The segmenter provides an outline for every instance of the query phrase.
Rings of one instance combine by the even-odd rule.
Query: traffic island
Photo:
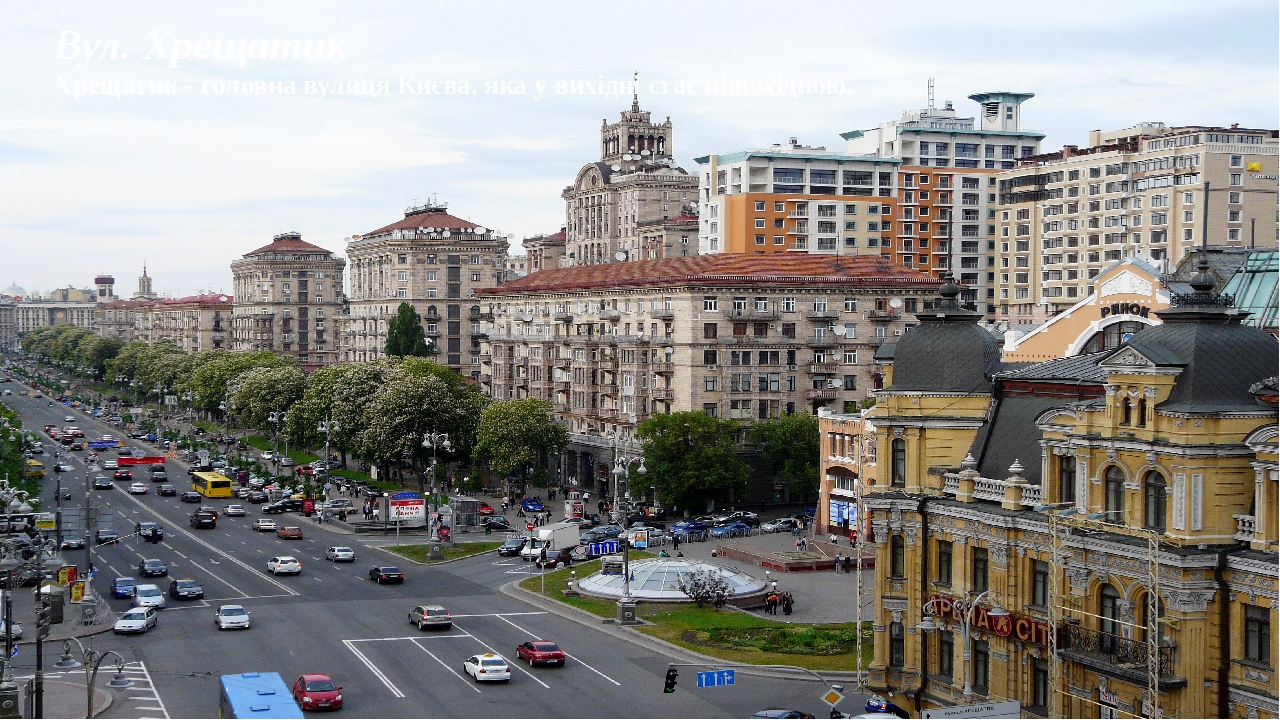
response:
[[[461,542],[450,545],[445,543],[435,542],[423,544],[392,546],[382,548],[388,551],[404,557],[417,563],[426,564],[445,562],[496,550],[503,543],[498,541],[483,541],[479,542]]]

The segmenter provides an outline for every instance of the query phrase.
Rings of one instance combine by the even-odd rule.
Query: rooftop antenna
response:
[[[633,75],[633,101],[631,109],[632,112],[639,112],[640,110],[638,103],[638,71],[635,71]]]
[[[934,78],[930,77],[928,80],[928,103],[927,107],[930,115],[932,115],[935,107],[935,95]]]

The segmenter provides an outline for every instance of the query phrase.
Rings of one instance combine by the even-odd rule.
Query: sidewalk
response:
[[[67,673],[54,672],[52,676],[66,678],[55,680],[49,679],[52,675],[47,673],[43,685],[43,717],[51,719],[64,719],[85,718],[88,700],[85,684],[85,676],[83,670],[78,669]],[[99,717],[113,705],[114,693],[97,686],[94,691],[94,717]],[[26,684],[32,676],[15,677],[22,691],[24,709],[27,695]],[[99,685],[111,679],[112,674],[101,670],[98,676]]]
[[[51,646],[60,650],[62,642],[71,637],[83,638],[112,630],[117,615],[103,599],[95,603],[91,604],[66,602],[64,606],[64,622],[50,624],[50,635],[44,639],[46,655],[51,652]],[[12,607],[13,616],[23,631],[23,639],[14,641],[16,645],[34,645],[36,626],[34,588],[21,588],[13,592]],[[93,613],[87,617],[84,612],[91,607]],[[0,635],[0,643],[4,637]]]

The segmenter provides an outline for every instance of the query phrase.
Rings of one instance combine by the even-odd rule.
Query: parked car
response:
[[[794,518],[785,517],[763,523],[760,527],[761,531],[769,533],[789,532],[800,526],[800,522]]]
[[[443,630],[449,630],[452,626],[452,619],[448,610],[439,605],[420,605],[413,608],[408,615],[409,623],[415,625],[420,631],[429,628]]]
[[[480,525],[484,528],[493,531],[512,531],[515,529],[505,517],[501,516],[492,516],[482,518]]]
[[[249,495],[247,499],[249,503],[260,504],[265,503],[270,499],[267,493],[260,490],[254,490]]]
[[[672,536],[679,538],[682,542],[699,541],[705,541],[709,536],[709,528],[705,523],[696,520],[678,522],[672,527],[671,532]]]
[[[127,611],[122,614],[113,627],[113,633],[120,634],[144,633],[152,627],[157,627],[159,610],[157,607],[139,607]]]
[[[531,666],[538,664],[563,666],[566,661],[566,655],[555,642],[544,640],[534,640],[524,642],[516,648],[516,658],[527,660]]]
[[[750,526],[744,523],[735,521],[714,527],[710,532],[712,538],[721,538],[744,537],[750,534],[751,530]]]
[[[392,566],[374,566],[369,570],[368,575],[369,580],[374,581],[379,584],[390,583],[403,583],[405,580],[405,575],[398,567]]]
[[[486,502],[480,500],[479,505],[479,514],[483,516],[491,516],[495,514],[494,508]]]
[[[238,629],[250,629],[250,613],[240,605],[221,605],[215,612],[215,625],[219,630]]]
[[[134,578],[122,577],[118,577],[111,582],[110,590],[113,597],[118,598],[131,598],[136,590],[137,582]]]
[[[525,513],[535,512],[533,513],[542,512],[545,508],[542,502],[535,498],[523,498],[520,503]]]
[[[325,558],[333,562],[353,562],[357,559],[355,553],[352,548],[344,546],[337,546],[326,549]]]
[[[274,575],[287,574],[295,574],[300,575],[302,571],[302,567],[300,561],[294,557],[290,556],[277,556],[270,559],[266,564],[267,570]]]
[[[343,703],[341,691],[342,687],[336,685],[328,675],[320,674],[306,674],[299,677],[293,685],[292,693],[295,700],[303,710],[341,709]]]
[[[171,580],[168,591],[169,595],[177,599],[202,599],[204,596],[204,591],[200,583],[192,579]]]

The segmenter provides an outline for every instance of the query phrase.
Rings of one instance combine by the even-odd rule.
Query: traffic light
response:
[[[547,561],[547,551],[545,545],[540,551],[539,559],[540,563],[545,564]]]
[[[674,693],[676,688],[678,673],[677,669],[672,666],[667,669],[664,689],[664,693]]]

